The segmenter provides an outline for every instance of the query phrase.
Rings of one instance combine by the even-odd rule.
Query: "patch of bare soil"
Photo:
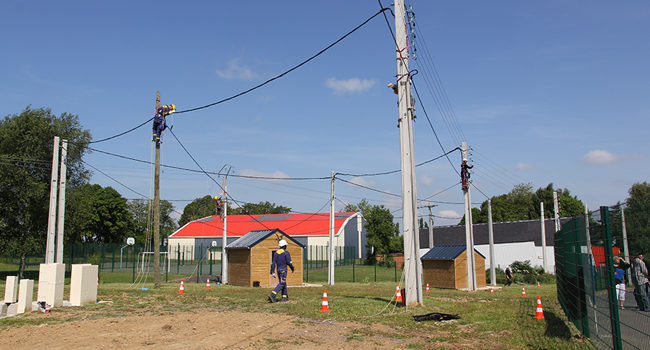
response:
[[[391,337],[386,326],[378,325],[370,326],[349,322],[316,322],[279,314],[232,312],[219,312],[206,310],[202,312],[191,312],[165,313],[89,320],[87,319],[50,325],[29,325],[0,330],[0,348],[9,349],[39,348],[56,349],[141,349],[145,348],[180,349],[238,349],[283,348],[287,349],[312,348],[359,349],[359,348],[386,349],[406,348],[411,340]]]

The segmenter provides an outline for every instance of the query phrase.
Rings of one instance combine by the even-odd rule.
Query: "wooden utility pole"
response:
[[[407,41],[408,32],[406,28],[404,0],[394,0],[395,15],[397,80],[399,114],[398,123],[400,134],[402,187],[403,223],[404,253],[405,299],[407,306],[416,305],[423,305],[421,263],[419,257],[419,239],[417,221],[417,191],[415,177],[415,161],[413,141],[413,131],[414,107],[412,103],[411,84],[409,66],[409,55]]]
[[[160,211],[159,207],[160,195],[160,140],[155,140],[155,159],[154,182],[153,220],[154,218],[153,231],[153,240],[154,250],[153,259],[154,281],[154,288],[160,288],[161,281],[160,268]],[[156,91],[156,113],[160,105],[160,92]],[[161,135],[157,136],[161,138]]]

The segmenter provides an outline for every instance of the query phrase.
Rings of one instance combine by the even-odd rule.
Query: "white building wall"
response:
[[[536,247],[532,241],[528,242],[523,242],[499,244],[494,244],[495,260],[495,264],[497,268],[503,269],[508,265],[515,261],[524,261],[529,260],[531,265],[535,267],[541,267],[543,262],[542,255],[542,251],[541,247]],[[486,269],[490,269],[489,245],[475,245],[475,247],[486,259]],[[547,247],[547,265],[550,273],[554,273],[554,256],[553,247]]]
[[[195,238],[184,238],[169,237],[168,240],[168,251],[171,259],[177,259],[179,250],[181,253],[181,258],[182,260],[184,251],[184,258],[186,261],[190,260],[194,260]]]

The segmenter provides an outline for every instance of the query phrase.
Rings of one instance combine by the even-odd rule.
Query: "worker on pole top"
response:
[[[471,169],[474,167],[467,164],[467,160],[463,160],[462,164],[461,165],[461,177],[462,189],[464,190],[468,189],[469,185],[470,174],[469,169]]]
[[[169,105],[164,105],[158,108],[154,116],[153,121],[153,141],[160,142],[160,137],[162,133],[166,127],[166,116],[167,116],[175,112],[175,107],[174,103]]]

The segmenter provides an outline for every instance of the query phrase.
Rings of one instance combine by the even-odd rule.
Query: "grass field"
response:
[[[406,309],[394,306],[391,302],[395,289],[395,284],[391,282],[374,283],[338,283],[334,286],[327,287],[331,313],[319,313],[324,287],[289,288],[290,302],[270,304],[265,299],[271,289],[265,288],[248,288],[218,285],[207,291],[203,284],[186,283],[186,295],[178,296],[178,284],[165,284],[161,289],[144,291],[139,288],[130,288],[129,284],[101,284],[98,299],[112,302],[81,307],[56,308],[49,316],[36,312],[0,320],[0,329],[14,328],[25,325],[64,324],[80,320],[96,320],[107,318],[170,314],[185,312],[204,313],[231,311],[247,313],[283,314],[297,316],[296,327],[313,322],[353,322],[361,325],[345,337],[346,342],[354,341],[371,348],[375,346],[377,336],[399,339],[408,348],[502,348],[590,349],[590,345],[575,335],[575,330],[568,325],[556,299],[555,285],[537,286],[527,286],[528,298],[521,297],[521,285],[495,290],[494,295],[485,290],[471,293],[461,291],[433,289],[430,293],[424,293],[424,306]],[[440,312],[461,315],[461,320],[439,322],[432,321],[415,322],[411,315],[431,313]],[[537,295],[542,297],[546,320],[534,319]],[[367,326],[381,324],[381,330]]]

